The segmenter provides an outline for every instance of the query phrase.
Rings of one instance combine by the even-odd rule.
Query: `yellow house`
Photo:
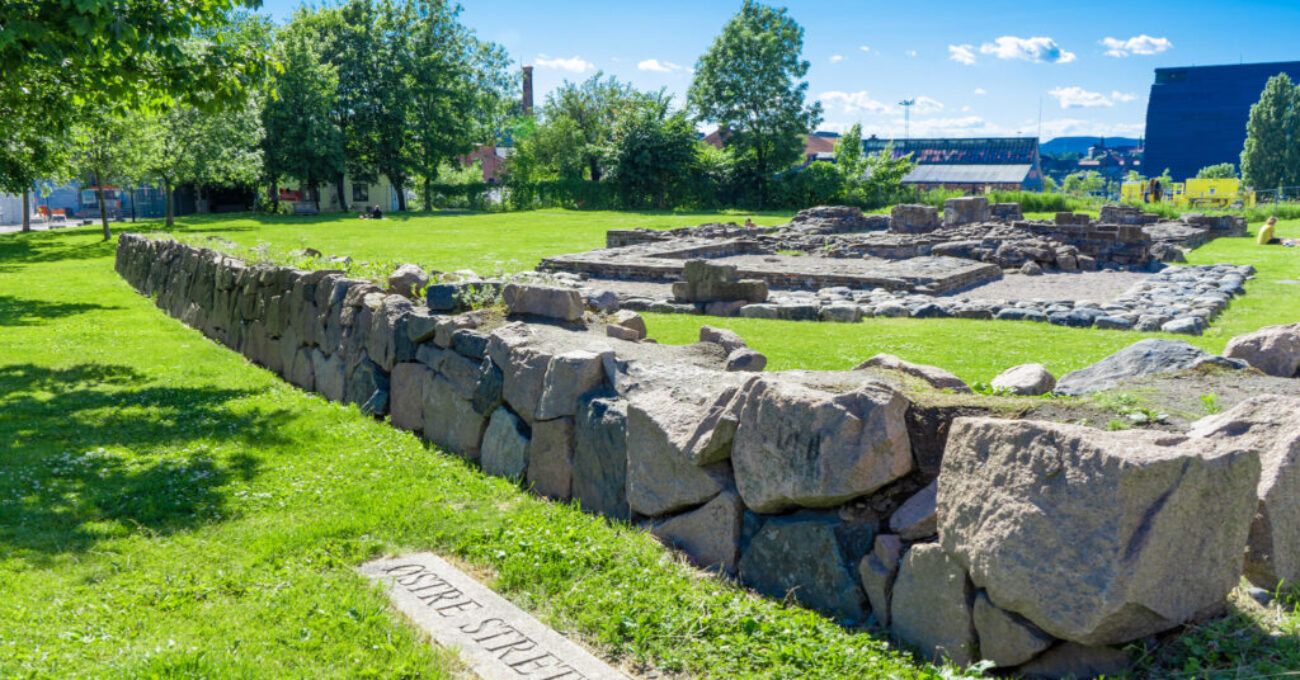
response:
[[[384,212],[395,211],[398,207],[397,192],[385,176],[380,175],[375,181],[354,180],[351,176],[345,176],[343,184],[348,212],[363,212],[372,206],[378,205]],[[281,201],[298,202],[313,202],[318,195],[321,212],[339,212],[343,210],[343,203],[339,200],[337,183],[332,182],[312,187],[299,183],[296,191],[289,182],[280,191]],[[408,191],[408,206],[412,198]]]

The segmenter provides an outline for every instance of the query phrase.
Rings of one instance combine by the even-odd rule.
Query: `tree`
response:
[[[571,120],[583,139],[578,153],[592,181],[600,181],[604,174],[605,166],[618,122],[626,113],[652,102],[665,103],[662,93],[656,95],[638,91],[629,84],[622,83],[612,76],[605,78],[602,72],[598,72],[580,85],[567,81],[548,96],[543,111],[543,118],[548,121],[566,118]]]
[[[693,81],[688,91],[689,106],[699,121],[718,125],[725,133],[727,145],[749,171],[751,181],[757,187],[760,206],[765,200],[769,181],[774,174],[789,167],[799,158],[803,137],[821,121],[820,103],[804,104],[809,83],[802,81],[809,68],[809,62],[800,59],[804,31],[783,9],[777,10],[750,0],[745,0],[740,12],[731,19],[709,49],[697,62]]]
[[[1204,179],[1235,179],[1237,176],[1235,167],[1232,163],[1226,162],[1224,163],[1207,166],[1200,169],[1197,174],[1197,178]]]
[[[1265,189],[1300,184],[1300,168],[1296,164],[1300,159],[1300,95],[1290,79],[1285,73],[1280,73],[1268,80],[1258,102],[1252,105],[1247,125],[1247,136],[1241,156],[1241,169],[1243,178],[1247,184],[1259,189]]]
[[[865,163],[861,129],[861,123],[854,123],[835,143],[833,153],[835,164],[840,170],[846,179],[855,180],[863,175],[865,171]]]
[[[0,4],[0,94],[0,128],[8,139],[0,145],[0,188],[15,192],[32,183],[28,179],[52,175],[69,143],[74,121],[86,110],[134,110],[161,107],[177,101],[207,108],[218,108],[241,97],[265,79],[273,64],[258,43],[222,39],[230,14],[239,7],[261,5],[255,0],[190,0],[181,4],[164,0],[76,0],[10,0]],[[185,48],[199,39],[205,44],[200,51]]]
[[[662,209],[674,207],[674,200],[697,173],[696,132],[683,111],[669,114],[667,101],[647,102],[624,111],[614,129],[611,158],[614,181],[618,184],[624,205],[634,207],[650,206]]]
[[[1101,192],[1105,190],[1106,183],[1104,178],[1096,171],[1080,171],[1068,175],[1063,179],[1062,189],[1065,193],[1080,196],[1084,196]]]
[[[863,197],[858,201],[869,206],[883,206],[894,202],[903,192],[903,180],[916,166],[911,153],[895,158],[892,142],[876,153],[867,155],[864,161],[864,177],[860,190]]]
[[[335,109],[339,78],[334,66],[322,62],[303,32],[287,32],[282,42],[283,71],[276,77],[275,96],[267,98],[261,114],[265,135],[262,145],[265,161],[265,176],[270,182],[273,195],[278,196],[276,189],[280,178],[292,177],[314,187],[333,180],[343,173],[345,159],[342,133],[331,117]],[[319,197],[317,193],[316,207],[319,212]]]
[[[107,183],[129,186],[147,173],[148,156],[154,149],[149,138],[150,133],[138,118],[121,111],[90,110],[82,112],[74,133],[73,160],[75,167],[92,181],[96,189],[96,198],[100,214],[104,240],[109,240],[111,236],[104,190]]]

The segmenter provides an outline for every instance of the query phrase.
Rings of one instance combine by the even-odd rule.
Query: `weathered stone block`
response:
[[[575,415],[578,397],[599,387],[604,379],[603,359],[601,355],[587,350],[572,350],[555,356],[550,359],[543,383],[543,387],[536,411],[536,419],[543,420]]]
[[[907,500],[894,512],[889,521],[890,530],[905,540],[914,541],[934,536],[937,531],[936,502],[937,496],[937,480],[927,485]]]
[[[1288,378],[1297,376],[1300,371],[1300,323],[1270,326],[1248,334],[1231,338],[1222,356],[1246,361],[1253,367],[1269,375]]]
[[[919,544],[913,546],[903,557],[893,588],[890,614],[891,630],[901,641],[918,648],[924,659],[946,658],[959,665],[967,665],[976,661],[976,641],[972,613],[973,590],[964,569],[937,544]]]
[[[859,566],[859,571],[862,587],[867,596],[873,614],[880,625],[886,626],[890,625],[890,612],[893,582],[896,576],[903,549],[902,541],[897,535],[883,534],[876,536],[873,551],[862,559]]]
[[[391,377],[391,421],[393,425],[402,429],[418,432],[423,429],[424,392],[427,383],[433,381],[434,373],[421,363],[408,362],[395,365]]]
[[[1279,585],[1291,587],[1300,582],[1300,417],[1300,399],[1278,395],[1260,395],[1247,400],[1226,412],[1204,418],[1194,423],[1188,435],[1221,441],[1230,446],[1258,451],[1261,457],[1262,473],[1256,490],[1259,501],[1247,544],[1245,574],[1253,584],[1274,591]]]
[[[626,402],[611,398],[592,395],[580,400],[576,415],[572,492],[573,498],[579,501],[584,509],[612,518],[625,519],[630,515],[626,495],[627,461],[627,421]]]
[[[792,596],[805,606],[855,622],[865,621],[867,613],[862,592],[846,565],[846,560],[855,559],[855,555],[846,555],[836,531],[836,521],[828,519],[796,517],[773,519],[766,522],[749,544],[738,565],[741,580],[761,593],[778,598]]]
[[[486,419],[484,415],[476,412],[468,401],[458,397],[450,382],[441,376],[425,383],[424,393],[423,428],[424,436],[436,446],[469,460],[478,460]]]
[[[1051,645],[1054,640],[1023,618],[1002,610],[994,606],[983,591],[976,595],[973,611],[973,620],[979,641],[980,657],[993,662],[999,667],[1017,666],[1028,661]]]
[[[716,568],[728,573],[734,573],[738,559],[744,507],[738,495],[726,490],[698,509],[674,517],[654,526],[651,530],[653,534],[685,552],[697,566],[708,569]]]
[[[683,281],[675,282],[672,287],[675,300],[689,303],[702,302],[743,300],[753,303],[761,303],[768,298],[768,284],[761,280],[737,280],[735,266],[715,264],[706,260],[690,260],[685,263],[683,271]]]
[[[516,480],[522,479],[528,467],[528,455],[529,437],[527,426],[522,419],[503,406],[498,408],[493,412],[483,437],[481,452],[481,465],[485,473]]]
[[[939,480],[938,509],[940,542],[999,608],[1020,614],[1054,637],[1091,645],[1124,643],[1217,612],[1240,577],[1243,550],[1256,504],[1254,490],[1259,477],[1259,455],[1206,440],[1146,431],[1111,432],[1058,423],[958,417],[951,426]]]
[[[576,289],[548,286],[530,285],[510,283],[506,285],[502,292],[503,299],[511,315],[532,315],[564,321],[575,321],[581,319],[584,308],[584,304],[580,293]]]
[[[664,392],[652,392],[637,397],[628,407],[627,438],[631,444],[627,448],[627,499],[632,510],[647,516],[660,516],[704,503],[722,491],[726,484],[726,463],[717,464],[725,467],[702,468],[692,464],[685,451],[699,421],[699,413],[684,412],[683,404]]]
[[[552,420],[534,422],[527,457],[528,461],[526,478],[535,493],[557,500],[566,500],[570,498],[572,489],[574,445],[574,419],[569,416]]]
[[[913,470],[913,462],[904,418],[908,403],[894,388],[871,382],[842,394],[801,384],[778,375],[761,375],[748,384],[739,398],[743,401],[731,455],[738,489],[747,506],[758,512],[776,512],[795,507],[829,507],[880,488]]]

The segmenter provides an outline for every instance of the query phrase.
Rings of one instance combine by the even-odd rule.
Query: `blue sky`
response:
[[[962,136],[1037,135],[1045,139],[1066,135],[1142,135],[1148,92],[1156,67],[1300,60],[1294,29],[1300,25],[1300,2],[1042,2],[905,2],[794,0],[782,4],[805,29],[804,57],[811,62],[809,95],[823,102],[826,117],[821,129],[838,130],[860,121],[866,135],[903,136],[904,121],[899,101],[913,98],[911,136]],[[509,0],[471,1],[465,2],[461,20],[483,38],[503,45],[518,64],[534,64],[537,102],[564,80],[582,80],[600,70],[645,89],[665,87],[682,104],[694,64],[742,3],[674,0],[647,2]],[[282,21],[300,4],[297,0],[266,0],[263,11]]]

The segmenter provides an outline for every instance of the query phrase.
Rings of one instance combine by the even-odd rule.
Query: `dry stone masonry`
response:
[[[843,372],[727,370],[746,346],[733,332],[703,328],[700,343],[675,348],[646,342],[644,322],[627,309],[604,316],[575,288],[512,282],[502,288],[506,309],[468,310],[438,282],[419,300],[408,297],[423,273],[404,267],[386,289],[333,272],[250,265],[212,250],[124,233],[118,240],[117,269],[130,284],[172,315],[304,389],[350,404],[540,494],[643,527],[703,567],[737,578],[757,591],[821,610],[850,625],[879,624],[926,658],[944,657],[965,665],[985,658],[1000,668],[1050,677],[1117,671],[1127,664],[1124,644],[1217,614],[1243,572],[1243,555],[1249,545],[1247,576],[1263,585],[1295,580],[1300,539],[1295,402],[1263,399],[1201,422],[1190,433],[1112,432],[1049,422],[959,415],[917,402],[926,389],[960,392],[968,388],[950,373],[883,355]],[[1062,379],[1056,391],[1080,393],[1119,376],[1215,361],[1239,368],[1246,362],[1209,357],[1181,343],[1154,342]],[[704,264],[701,274],[715,292],[760,297],[735,270]],[[1042,367],[1027,366],[1006,377],[1006,389],[1034,393],[1053,388]],[[860,214],[831,212],[801,220],[806,227],[827,230]]]
[[[1227,266],[1167,267],[1162,262],[1185,262],[1184,251],[1215,237],[1245,233],[1242,218],[1193,215],[1171,222],[1129,206],[1105,205],[1097,221],[1084,214],[1059,213],[1053,221],[1025,221],[1018,203],[990,205],[984,197],[949,198],[942,211],[926,205],[897,205],[889,215],[863,215],[855,208],[825,207],[801,211],[787,226],[766,227],[713,224],[663,231],[646,229],[610,230],[605,249],[546,258],[539,267],[560,282],[583,290],[592,306],[655,312],[852,323],[872,316],[925,318],[944,317],[1037,321],[1077,327],[1201,334],[1234,297],[1245,293],[1243,282],[1253,274],[1252,268]],[[1101,271],[1151,272],[1150,276],[1112,300],[989,297],[965,293],[1006,277],[1062,275]],[[1087,287],[1081,283],[1070,292],[1074,296]]]

